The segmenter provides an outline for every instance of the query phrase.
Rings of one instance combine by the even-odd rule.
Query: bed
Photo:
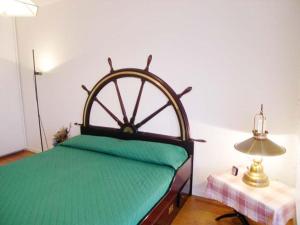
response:
[[[128,69],[114,70],[110,59],[108,60],[111,70],[109,74],[105,76],[90,90],[83,86],[88,93],[88,97],[83,111],[83,122],[80,126],[82,134],[72,138],[50,150],[0,168],[0,224],[7,225],[126,225],[140,224],[145,225],[166,225],[170,224],[192,191],[193,157],[193,141],[190,137],[187,117],[179,97],[192,90],[188,88],[178,95],[162,80],[148,71],[152,57],[150,55],[145,69]],[[180,129],[180,136],[176,137],[139,131],[140,127],[149,121],[168,106],[173,107],[176,113]],[[167,103],[139,123],[134,122],[145,82],[149,82],[163,92],[168,99]],[[128,119],[118,85],[118,80],[129,77],[142,80],[132,117]],[[116,117],[97,97],[102,88],[112,82],[115,86],[123,116],[122,120]],[[120,128],[97,126],[90,125],[90,114],[93,104],[98,104],[113,118]]]

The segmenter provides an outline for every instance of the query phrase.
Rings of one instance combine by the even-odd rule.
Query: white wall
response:
[[[299,13],[300,3],[296,0],[269,0],[239,1],[235,0],[151,1],[142,0],[122,1],[117,0],[105,1],[91,0],[87,2],[82,0],[66,1],[62,0],[40,7],[39,16],[31,19],[18,19],[18,25],[22,71],[27,137],[29,148],[39,149],[38,127],[36,117],[32,76],[31,48],[36,48],[38,65],[42,70],[45,66],[53,68],[38,80],[40,89],[41,111],[49,141],[54,133],[62,126],[75,121],[80,122],[86,94],[80,88],[81,83],[90,87],[109,70],[106,60],[108,56],[112,57],[115,68],[132,67],[144,68],[147,55],[152,53],[154,57],[150,71],[157,74],[179,92],[189,85],[193,85],[193,92],[183,98],[190,122],[193,137],[207,139],[208,144],[196,144],[194,194],[202,195],[208,174],[228,169],[234,164],[249,163],[248,158],[234,150],[233,144],[251,136],[253,115],[259,110],[259,104],[264,103],[272,140],[288,147],[284,156],[265,160],[266,169],[272,178],[280,180],[294,186],[296,169],[296,118],[297,84],[300,47]],[[156,125],[148,126],[147,129],[162,130],[175,132],[177,127],[165,121],[175,118],[164,115],[162,120],[156,120]],[[150,96],[141,99],[154,105],[158,99]],[[106,99],[106,103],[112,103],[113,110],[117,110],[118,105],[115,101]],[[147,112],[151,107],[144,103]],[[127,95],[134,95],[132,89]]]
[[[0,20],[0,105],[0,156],[20,150],[26,146],[25,141],[25,135],[22,102],[18,70],[17,61],[16,41],[14,19],[1,17]]]

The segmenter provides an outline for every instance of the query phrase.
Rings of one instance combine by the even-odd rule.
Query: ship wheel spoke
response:
[[[169,101],[164,105],[148,116],[140,122],[135,125],[136,129],[140,128],[142,126],[157,115],[158,114],[171,104]]]
[[[134,124],[135,120],[135,119],[139,105],[140,101],[144,86],[145,82],[145,80],[143,79],[141,79],[141,84],[138,95],[136,101],[132,117],[131,116],[130,123],[133,124]]]
[[[107,108],[96,96],[93,100],[99,104],[105,111],[106,112],[111,116],[113,120],[115,120],[120,127],[124,126],[123,125],[123,123]],[[89,96],[90,92],[86,87],[87,86],[82,85],[82,87],[88,94]]]
[[[125,124],[128,124],[129,120],[128,122],[128,119],[125,108],[123,102],[121,94],[119,88],[117,81],[117,80],[112,81],[114,82],[118,97],[118,98],[122,112],[123,116],[123,119]]]
[[[171,103],[169,100],[167,103],[155,111],[140,122],[139,123],[135,125],[136,129],[138,129],[161,112],[166,108],[171,105]],[[181,98],[184,95],[192,90],[192,87],[189,87],[187,88],[181,93],[177,95],[179,97],[177,98]]]

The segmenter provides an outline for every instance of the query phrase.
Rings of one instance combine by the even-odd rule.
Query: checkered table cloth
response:
[[[233,176],[230,172],[216,175],[210,175],[207,179],[208,181],[206,189],[206,195],[207,197],[221,202],[257,222],[269,225],[286,225],[290,219],[295,218],[296,212],[295,193],[295,189],[289,187],[279,182],[271,181],[269,186],[264,188],[257,188],[249,186],[242,181],[243,172],[239,171],[239,176]]]

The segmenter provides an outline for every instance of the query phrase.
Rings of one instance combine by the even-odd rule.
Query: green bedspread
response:
[[[0,225],[136,225],[161,198],[167,190],[173,178],[175,171],[173,167],[151,162],[141,161],[117,155],[110,155],[92,149],[88,150],[75,148],[71,142],[70,146],[58,146],[51,150],[0,168]],[[182,157],[182,163],[187,158]]]

